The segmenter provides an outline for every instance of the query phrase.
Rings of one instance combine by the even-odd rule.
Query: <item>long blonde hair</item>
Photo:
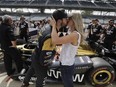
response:
[[[74,22],[75,26],[75,28],[81,35],[81,44],[83,42],[84,38],[83,37],[83,33],[84,25],[82,17],[80,13],[72,13],[72,16],[71,17]]]

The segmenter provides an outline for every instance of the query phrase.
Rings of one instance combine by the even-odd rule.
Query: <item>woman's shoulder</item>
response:
[[[73,39],[73,43],[71,44],[76,45],[79,43],[77,42],[81,40],[79,39],[81,36],[81,34],[77,31],[73,31],[72,34],[73,34],[73,38],[71,39]]]
[[[77,31],[73,31],[72,33],[77,36],[78,36],[78,37],[82,35]]]

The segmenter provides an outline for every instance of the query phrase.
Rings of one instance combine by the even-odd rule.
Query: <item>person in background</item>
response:
[[[2,24],[2,21],[3,23],[2,17],[0,17],[0,24]]]
[[[89,30],[88,39],[92,41],[92,42],[96,42],[100,39],[100,35],[104,32],[103,31],[101,24],[100,24],[98,19],[95,19],[91,21],[93,22],[89,25],[88,26],[87,30],[88,29]]]
[[[83,26],[83,22],[81,14],[77,13],[73,13],[72,16],[69,17],[69,20],[67,26],[69,27],[68,31],[68,35],[60,37],[58,35],[57,31],[58,27],[55,25],[57,25],[56,20],[55,21],[53,16],[53,19],[51,21],[52,29],[52,33],[51,35],[53,44],[62,44],[62,49],[60,55],[59,60],[61,64],[61,75],[64,86],[65,87],[74,87],[73,84],[73,80],[72,76],[74,75],[74,65],[76,53],[78,48],[80,44],[83,40],[83,31],[84,27]]]
[[[114,20],[109,20],[109,23],[107,27],[106,28],[105,30],[104,28],[104,33],[103,37],[104,41],[104,44],[103,44],[107,49],[112,50],[112,45],[116,43],[116,26],[114,24]]]
[[[15,69],[12,68],[12,61],[13,59],[15,63],[17,68],[18,73],[20,73],[20,71],[21,71],[23,67],[23,63],[21,57],[21,55],[19,51],[16,47],[16,39],[13,32],[12,23],[13,21],[11,17],[12,16],[6,15],[3,16],[3,21],[1,25],[0,26],[0,40],[1,48],[4,52],[4,62],[6,71],[8,76],[10,77],[14,74],[15,70]]]
[[[92,32],[94,21],[95,20],[90,20],[92,21],[88,24],[87,29],[87,36],[86,40],[89,41],[91,38]]]
[[[29,38],[27,37],[29,37],[29,33],[28,24],[25,20],[25,17],[23,16],[21,16],[20,19],[19,29],[20,33],[20,37],[21,39],[25,39],[25,40],[27,43]]]

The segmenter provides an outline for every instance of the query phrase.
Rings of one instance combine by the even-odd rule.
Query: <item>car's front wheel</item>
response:
[[[100,58],[96,59],[98,58],[94,58],[93,60],[92,58],[93,63],[93,67],[89,72],[88,78],[90,83],[96,87],[103,87],[110,84],[111,83],[112,83],[115,77],[115,72],[112,66],[104,60]]]

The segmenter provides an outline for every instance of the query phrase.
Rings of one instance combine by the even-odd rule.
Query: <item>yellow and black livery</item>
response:
[[[35,56],[40,64],[43,66],[47,66],[51,64],[56,52],[55,49],[55,45],[52,44],[51,35],[51,27],[50,29],[46,29],[44,32],[43,31],[39,37],[37,47],[35,49]]]

